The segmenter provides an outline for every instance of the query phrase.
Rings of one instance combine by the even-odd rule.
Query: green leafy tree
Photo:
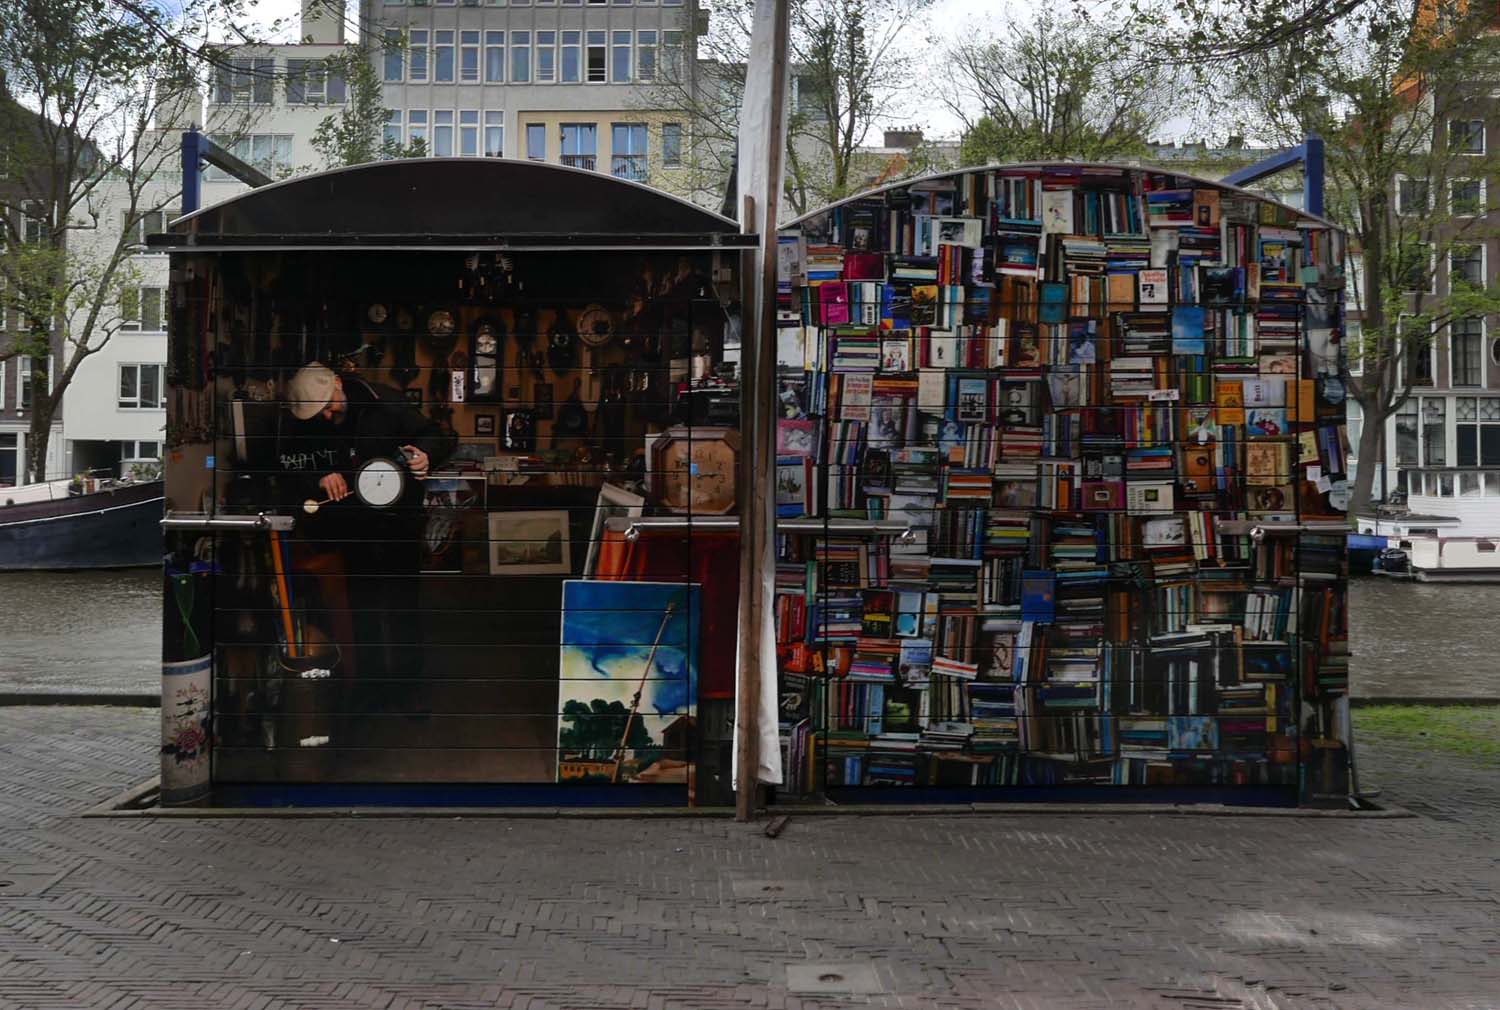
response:
[[[574,700],[565,702],[562,713],[564,725],[559,735],[559,746],[563,751],[592,760],[607,760],[613,757],[626,730],[626,722],[630,721],[629,737],[626,741],[626,752],[633,752],[644,760],[649,751],[653,756],[657,748],[640,717],[630,720],[629,709],[619,701],[606,702],[602,699],[594,699],[590,704]]]
[[[1486,287],[1482,272],[1464,266],[1472,250],[1495,237],[1495,183],[1500,162],[1483,143],[1473,144],[1464,124],[1491,111],[1500,49],[1488,9],[1474,4],[1467,11],[1404,0],[1366,0],[1322,24],[1304,24],[1297,35],[1241,57],[1230,66],[1230,107],[1270,143],[1291,145],[1313,130],[1325,138],[1329,215],[1350,233],[1348,298],[1359,310],[1359,328],[1348,342],[1343,377],[1362,414],[1351,511],[1367,506],[1383,450],[1385,423],[1417,389],[1434,381],[1429,361],[1476,337],[1454,325],[1500,312],[1500,292]],[[1398,433],[1398,444],[1415,448],[1416,431]]]
[[[1118,25],[1093,21],[1076,11],[1060,14],[1048,9],[1027,18],[1008,21],[996,34],[965,33],[972,37],[949,48],[943,100],[964,123],[961,163],[1061,159],[1111,161],[1142,154],[1153,132],[1181,109],[1173,70],[1145,59],[1133,34]]]
[[[153,23],[115,6],[76,0],[15,0],[0,18],[0,135],[5,141],[0,177],[0,280],[8,312],[19,327],[0,341],[0,358],[30,358],[30,423],[22,480],[42,480],[52,428],[63,396],[83,362],[103,348],[124,322],[125,294],[139,278],[131,263],[143,222],[176,198],[176,187],[163,188],[156,179],[170,175],[177,149],[175,139],[154,128],[158,117],[174,110],[184,87],[193,87],[195,66],[179,47],[161,45]]]
[[[326,61],[329,71],[341,73],[347,83],[347,101],[342,107],[325,118],[316,129],[310,141],[313,147],[322,157],[327,168],[362,164],[383,159],[425,156],[425,143],[419,139],[405,145],[385,136],[385,128],[391,110],[384,105],[382,84],[375,69],[377,49],[367,44],[353,47],[343,56]]]

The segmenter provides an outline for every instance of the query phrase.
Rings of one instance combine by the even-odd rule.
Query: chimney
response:
[[[344,5],[342,0],[301,0],[301,41],[318,44],[344,44],[345,38]]]

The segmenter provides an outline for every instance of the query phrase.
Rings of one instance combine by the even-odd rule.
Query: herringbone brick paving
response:
[[[894,1007],[929,1008],[1178,1008],[1182,1010],[1493,1010],[1500,1007],[1500,783],[1487,769],[1425,754],[1363,749],[1365,779],[1422,817],[1404,820],[1072,815],[796,818],[778,840],[726,821],[430,819],[246,820],[82,820],[77,812],[151,775],[157,713],[130,709],[0,709],[0,880],[0,1009],[261,1010],[532,1008],[536,1010]],[[860,996],[789,993],[786,965],[873,966],[883,992]]]

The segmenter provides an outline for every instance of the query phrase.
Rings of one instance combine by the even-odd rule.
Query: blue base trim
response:
[[[907,805],[1039,803],[1065,805],[1072,804],[1093,804],[1106,807],[1112,804],[1159,804],[1163,805],[1208,804],[1251,807],[1297,807],[1297,789],[1290,786],[1188,787],[1178,786],[1142,787],[1106,786],[1008,787],[990,786],[946,788],[871,787],[833,787],[827,791],[828,798],[839,804],[878,804]]]
[[[686,788],[681,785],[588,785],[568,786],[549,784],[504,785],[437,784],[251,784],[229,785],[215,785],[209,806],[218,807],[374,808],[385,807],[581,807],[614,808],[687,806]]]

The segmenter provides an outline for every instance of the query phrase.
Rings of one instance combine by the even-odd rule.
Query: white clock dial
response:
[[[360,468],[356,478],[356,493],[365,504],[374,507],[386,507],[395,503],[400,497],[403,489],[404,475],[396,463],[386,458],[377,458],[369,461]]]

